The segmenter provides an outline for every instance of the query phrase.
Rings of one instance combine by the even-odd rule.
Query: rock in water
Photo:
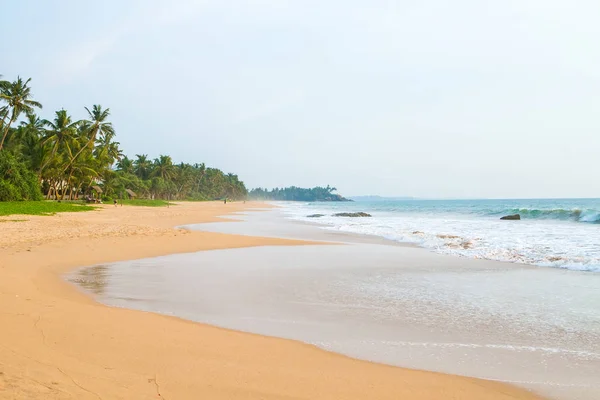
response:
[[[325,215],[323,214],[310,214],[312,215],[308,215],[307,218],[317,218],[322,217]]]
[[[513,214],[515,215],[510,215],[504,216],[499,219],[503,220],[519,220],[521,219],[520,214]]]
[[[333,214],[333,216],[340,217],[371,217],[371,215],[367,213],[363,212],[357,212],[355,213],[339,213]]]

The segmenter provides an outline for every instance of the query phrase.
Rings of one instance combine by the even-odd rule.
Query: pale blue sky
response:
[[[369,194],[438,197],[600,197],[600,53],[599,1],[532,0],[506,1],[463,0],[451,1],[151,1],[71,1],[0,0],[1,14],[0,73],[10,80],[18,74],[33,78],[34,94],[44,105],[45,118],[64,106],[78,119],[85,116],[83,107],[98,103],[110,108],[119,139],[126,154],[147,153],[153,157],[166,152],[176,161],[203,162],[237,174],[251,187],[334,185],[345,195]]]

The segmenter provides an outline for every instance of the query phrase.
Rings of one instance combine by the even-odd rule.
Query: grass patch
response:
[[[95,207],[79,203],[68,203],[52,201],[21,201],[19,202],[0,202],[0,216],[15,215],[53,215],[60,212],[75,212],[90,211],[95,209]]]
[[[0,223],[7,222],[24,222],[28,220],[25,219],[8,219],[4,220],[0,219]]]
[[[139,199],[123,199],[119,200],[119,204],[135,206],[154,207],[163,207],[171,205],[175,205],[164,200]]]

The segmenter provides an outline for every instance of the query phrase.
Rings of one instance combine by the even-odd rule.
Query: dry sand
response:
[[[524,390],[503,384],[456,376],[391,367],[352,359],[293,341],[231,331],[169,317],[100,305],[61,279],[61,274],[80,266],[177,253],[211,249],[266,245],[295,245],[303,242],[172,229],[176,225],[218,220],[217,216],[254,205],[210,203],[184,203],[168,208],[118,207],[106,206],[98,212],[60,214],[50,217],[4,217],[0,220],[25,219],[21,222],[0,222],[0,399],[384,399],[463,399],[468,400],[505,399],[539,399]]]

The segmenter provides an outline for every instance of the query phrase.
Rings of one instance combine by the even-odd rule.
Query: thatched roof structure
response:
[[[104,192],[103,191],[100,187],[95,185],[96,186],[92,186],[92,190],[93,188],[96,192],[100,194]]]
[[[136,193],[129,189],[125,189],[125,190],[129,195],[131,197],[137,197]]]

